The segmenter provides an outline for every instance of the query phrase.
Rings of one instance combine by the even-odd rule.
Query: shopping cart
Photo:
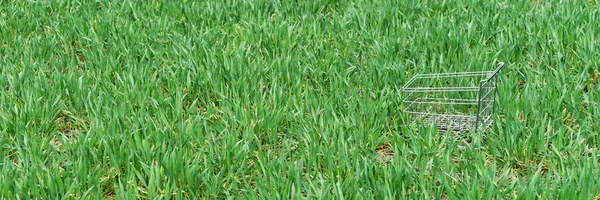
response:
[[[467,72],[444,73],[430,74],[418,74],[413,77],[402,87],[403,103],[406,106],[404,110],[412,119],[412,124],[435,125],[441,131],[454,131],[458,132],[477,131],[484,131],[489,128],[493,123],[494,105],[496,93],[497,80],[497,75],[503,67],[505,63],[499,62],[495,71]]]

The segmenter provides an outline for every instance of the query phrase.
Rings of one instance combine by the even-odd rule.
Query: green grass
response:
[[[149,198],[276,198],[375,199],[390,198],[485,199],[494,198],[595,199],[600,192],[600,25],[600,1],[486,1],[464,0],[432,1],[338,1],[334,0],[294,1],[261,0],[251,1],[110,1],[94,2],[71,0],[33,1],[0,0],[0,198],[12,199]],[[428,127],[406,128],[399,90],[414,73],[492,70],[498,60],[508,63],[501,75],[495,125],[480,144],[469,147]],[[381,152],[385,152],[387,162],[381,161]]]

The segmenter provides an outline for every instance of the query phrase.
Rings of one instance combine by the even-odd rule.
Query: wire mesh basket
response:
[[[496,95],[497,75],[504,65],[501,61],[494,71],[468,72],[441,73],[433,74],[418,74],[412,77],[402,88],[403,102],[405,106],[404,112],[408,114],[412,119],[412,123],[427,125],[435,124],[440,131],[453,131],[457,132],[476,131],[484,131],[490,127],[493,123],[494,104]]]

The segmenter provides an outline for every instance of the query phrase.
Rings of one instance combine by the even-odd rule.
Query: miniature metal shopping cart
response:
[[[475,131],[483,131],[489,128],[493,123],[494,104],[496,95],[497,75],[499,71],[503,68],[504,63],[500,62],[494,71],[470,72],[443,73],[431,74],[418,74],[411,78],[402,88],[403,102],[405,106],[404,112],[410,115],[413,123],[428,125],[435,124],[440,131],[454,131],[458,132]]]

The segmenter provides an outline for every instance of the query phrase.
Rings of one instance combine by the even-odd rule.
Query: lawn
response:
[[[243,1],[239,0],[167,1],[0,0],[0,199],[158,199],[289,198],[346,199],[513,199],[599,199],[600,188],[600,0],[552,1],[401,0],[385,1],[356,0],[352,1],[322,0],[300,1],[265,0]],[[402,102],[401,87],[416,73],[493,70],[497,62],[507,63],[499,75],[495,122],[478,143],[469,143],[436,130],[432,126],[410,125]]]

